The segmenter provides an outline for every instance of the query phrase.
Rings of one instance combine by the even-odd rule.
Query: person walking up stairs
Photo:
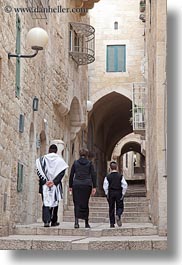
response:
[[[105,177],[104,181],[103,186],[104,191],[107,197],[108,202],[109,206],[109,211],[110,227],[113,228],[115,227],[115,204],[116,206],[116,220],[118,227],[122,226],[121,217],[122,214],[124,209],[124,196],[126,192],[128,186],[126,181],[124,177],[118,171],[118,167],[116,161],[111,161],[110,166],[111,173]]]

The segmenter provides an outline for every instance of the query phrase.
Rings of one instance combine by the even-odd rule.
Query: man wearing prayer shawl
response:
[[[54,143],[49,148],[49,153],[41,157],[36,160],[37,175],[39,176],[39,191],[42,195],[43,206],[42,209],[42,219],[44,223],[44,227],[49,227],[51,222],[51,226],[56,226],[60,224],[57,221],[58,203],[62,198],[62,183],[61,183],[63,176],[64,178],[65,171],[68,167],[68,166],[64,160],[57,153],[57,147]]]

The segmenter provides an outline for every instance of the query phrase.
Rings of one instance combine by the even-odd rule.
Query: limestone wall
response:
[[[142,63],[144,55],[144,24],[139,18],[139,1],[133,0],[129,1],[121,0],[120,1],[114,0],[103,0],[94,5],[94,9],[89,11],[91,24],[96,28],[96,42],[95,46],[96,52],[96,61],[89,66],[90,98],[95,102],[100,98],[95,96],[99,93],[101,97],[104,95],[113,91],[118,91],[122,94],[129,93],[128,97],[131,97],[133,82],[143,82]],[[106,72],[106,52],[107,45],[126,45],[126,72]],[[118,29],[114,29],[114,22],[118,22]]]
[[[46,30],[49,36],[49,41],[45,50],[39,52],[37,56],[31,59],[21,59],[21,64],[20,95],[18,99],[15,95],[15,74],[16,58],[8,59],[8,52],[14,53],[15,49],[16,35],[16,15],[13,8],[22,7],[26,7],[25,1],[6,1],[7,6],[12,7],[12,12],[8,13],[4,11],[5,5],[0,13],[0,86],[1,90],[0,105],[0,180],[1,184],[0,193],[0,227],[2,227],[0,234],[8,232],[8,226],[12,227],[12,223],[26,223],[35,222],[37,218],[41,218],[41,200],[38,194],[38,183],[35,168],[35,159],[41,154],[47,152],[50,141],[54,139],[61,139],[66,143],[64,157],[68,164],[73,159],[75,154],[70,152],[72,143],[78,135],[81,128],[86,122],[87,79],[87,66],[78,66],[69,55],[69,22],[81,22],[88,23],[88,16],[82,16],[78,13],[53,13],[47,14],[47,19],[32,18],[31,13],[19,13],[21,21],[21,53],[26,54],[32,53],[26,42],[26,35],[29,29],[36,26],[40,26]],[[17,167],[18,161],[22,163],[24,171],[23,178],[23,188],[21,192],[17,192]],[[39,98],[39,108],[37,112],[32,111],[32,102],[35,95]],[[24,114],[24,133],[19,133],[19,115]],[[75,128],[73,122],[79,112],[80,121],[76,128],[74,136],[70,143],[71,133]],[[73,6],[73,1],[68,1],[62,0],[58,3],[64,7],[69,7]],[[72,104],[73,100],[78,104]],[[77,108],[75,112],[73,105]]]
[[[159,225],[159,234],[167,234],[167,198],[166,157],[166,145],[167,125],[166,117],[167,107],[166,97],[167,93],[166,86],[166,0],[160,0],[158,1],[152,1],[150,6],[150,1],[147,1],[146,18],[146,42],[148,62],[148,78],[147,109],[148,109],[147,116],[146,141],[146,158],[147,160],[146,167],[148,179],[148,184],[149,196],[151,200],[151,214],[153,222]]]

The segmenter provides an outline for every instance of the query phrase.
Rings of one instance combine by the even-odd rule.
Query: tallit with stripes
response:
[[[64,170],[68,168],[67,164],[58,154],[54,153],[50,153],[48,154],[43,156],[37,159],[36,162],[37,173],[40,179],[48,181],[53,181],[55,177]],[[56,207],[61,199],[61,193],[62,195],[61,186],[59,183],[57,186],[53,185],[53,187],[49,188],[45,183],[43,186],[43,202],[44,206],[52,207]]]

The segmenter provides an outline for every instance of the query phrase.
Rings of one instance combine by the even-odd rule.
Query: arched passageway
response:
[[[131,141],[129,141],[123,145],[120,152],[120,156],[118,158],[119,167],[123,173],[128,184],[129,184],[129,188],[127,192],[128,197],[129,196],[146,196],[146,184],[145,163],[145,155],[142,154],[141,149],[141,144],[137,142]]]
[[[98,177],[98,195],[103,195],[103,191],[102,186],[104,177],[107,173],[107,161],[111,159],[112,152],[117,142],[122,138],[132,132],[132,127],[130,122],[131,114],[132,103],[130,99],[123,95],[119,93],[115,92],[111,92],[101,98],[95,103],[92,111],[89,115],[88,132],[88,148],[95,153],[95,165]]]

